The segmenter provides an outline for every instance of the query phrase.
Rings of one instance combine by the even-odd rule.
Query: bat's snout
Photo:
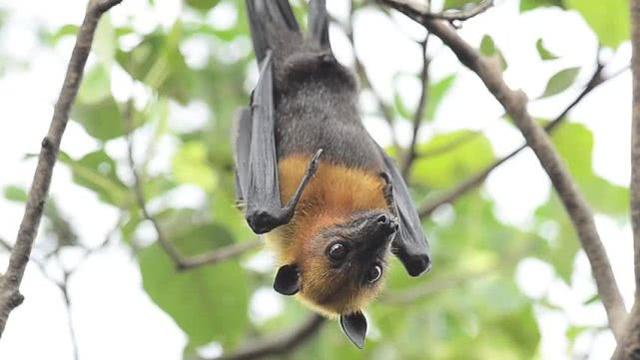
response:
[[[398,222],[389,216],[385,214],[381,214],[376,218],[377,226],[379,227],[379,231],[386,235],[390,235],[398,231],[399,226]]]

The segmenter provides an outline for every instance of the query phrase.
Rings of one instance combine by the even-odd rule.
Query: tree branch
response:
[[[0,336],[1,336],[11,311],[22,303],[24,297],[20,294],[19,289],[38,229],[49,190],[54,167],[60,147],[61,140],[69,118],[69,113],[78,91],[82,78],[86,61],[90,51],[98,21],[103,14],[123,0],[92,0],[88,5],[83,22],[80,28],[67,70],[62,89],[55,107],[50,127],[48,133],[41,143],[41,150],[29,195],[24,215],[19,229],[16,242],[12,252],[7,270],[0,280]]]
[[[412,165],[416,157],[416,150],[417,140],[421,123],[425,113],[428,96],[429,74],[429,70],[430,60],[427,54],[427,49],[430,33],[427,33],[425,40],[421,42],[421,51],[423,64],[422,65],[422,69],[420,77],[422,89],[417,107],[414,115],[411,141],[408,149],[405,158],[402,168],[402,174],[405,179],[408,179]]]
[[[464,41],[447,22],[430,18],[393,0],[379,0],[402,12],[422,25],[440,39],[452,50],[463,64],[478,75],[488,89],[501,104],[524,136],[529,146],[534,152],[550,178],[572,221],[584,250],[587,255],[599,294],[608,316],[609,324],[616,339],[621,340],[623,323],[627,313],[619,290],[613,274],[609,260],[596,228],[592,212],[582,195],[573,181],[565,165],[555,150],[544,130],[536,124],[527,110],[528,99],[522,91],[512,90],[504,81],[499,64],[492,59],[482,57],[480,53]]]
[[[289,333],[283,334],[274,338],[258,342],[252,345],[233,353],[216,358],[214,360],[247,360],[260,359],[274,356],[283,356],[292,352],[316,334],[322,327],[326,319],[319,315],[313,314],[303,325]]]
[[[484,12],[493,6],[493,0],[484,0],[476,5],[470,6],[462,10],[446,10],[442,12],[436,13],[431,12],[429,4],[426,6],[413,0],[394,0],[393,3],[394,3],[393,7],[400,11],[403,8],[409,11],[419,12],[424,18],[433,19],[438,19],[450,21],[464,21],[476,16]]]
[[[261,244],[261,240],[249,241],[228,245],[210,252],[188,257],[183,255],[171,242],[166,236],[161,226],[158,221],[148,210],[144,195],[144,191],[141,177],[137,169],[134,158],[134,144],[132,135],[133,127],[133,104],[130,100],[124,117],[126,133],[128,164],[134,180],[133,189],[137,203],[142,212],[143,216],[146,220],[150,221],[156,232],[159,244],[172,260],[176,266],[178,270],[184,270],[191,269],[206,265],[213,265],[240,255],[248,251],[256,248]]]
[[[180,265],[182,269],[191,269],[206,265],[214,265],[232,258],[236,257],[259,247],[263,242],[259,239],[251,241],[245,241],[225,246],[210,252],[192,256],[188,258],[183,258]]]

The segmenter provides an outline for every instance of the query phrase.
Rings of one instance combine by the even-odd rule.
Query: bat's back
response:
[[[331,51],[328,36],[328,18],[323,1],[310,2],[309,25],[309,35],[302,34],[288,4],[288,0],[247,0],[254,46],[259,63],[263,60],[267,51],[273,52],[274,94],[276,104],[276,144],[278,160],[293,155],[306,155],[310,157],[319,149],[323,149],[322,161],[378,172],[385,166],[379,150],[362,125],[357,106],[358,100],[357,82],[352,72],[337,62]]]
[[[299,53],[280,70],[276,79],[276,141],[279,158],[302,153],[310,156],[318,149],[324,149],[323,160],[338,164],[370,170],[379,171],[383,165],[379,152],[362,124],[357,107],[358,98],[356,82],[351,72],[335,61],[332,55],[324,55],[316,53]]]

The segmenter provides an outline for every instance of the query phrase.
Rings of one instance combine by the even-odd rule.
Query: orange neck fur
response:
[[[324,227],[343,221],[355,212],[374,209],[386,209],[387,205],[383,195],[383,181],[378,174],[366,170],[331,164],[327,162],[321,161],[317,172],[304,191],[303,195],[296,209],[295,215],[290,223],[277,229],[267,239],[276,249],[282,263],[290,262],[300,253],[302,242],[311,237]],[[310,156],[304,155],[292,155],[279,161],[279,177],[281,200],[283,204],[287,203],[297,188],[308,166]]]

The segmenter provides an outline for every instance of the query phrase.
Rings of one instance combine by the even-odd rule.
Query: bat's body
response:
[[[323,0],[311,0],[309,20],[310,35],[306,37],[300,32],[287,0],[246,0],[256,56],[261,68],[260,79],[252,96],[251,108],[243,111],[237,124],[236,157],[238,197],[245,205],[245,214],[250,227],[258,234],[267,233],[266,239],[278,256],[280,266],[274,284],[276,291],[288,295],[297,294],[301,300],[315,310],[326,315],[339,315],[344,332],[358,347],[363,345],[367,322],[360,311],[379,291],[389,249],[398,256],[413,277],[429,269],[430,262],[428,246],[404,181],[393,163],[373,140],[362,125],[357,106],[357,83],[352,72],[337,62],[330,49],[328,34],[328,19]]]

